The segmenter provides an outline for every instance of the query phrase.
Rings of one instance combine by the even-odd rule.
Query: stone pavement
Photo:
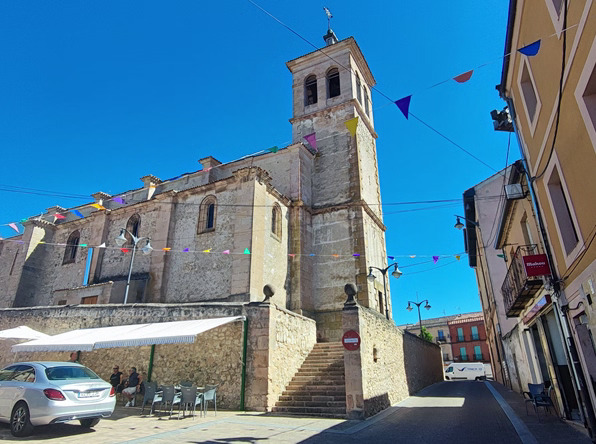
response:
[[[183,418],[140,415],[140,408],[128,408],[118,407],[111,418],[103,420],[93,430],[84,430],[76,422],[36,428],[32,437],[16,439],[11,436],[8,425],[0,424],[0,440],[11,441],[77,443],[169,443],[173,442],[192,443],[307,443],[346,444],[351,442],[398,443],[433,443],[454,441],[458,443],[560,443],[586,444],[592,442],[585,434],[553,415],[542,415],[540,424],[532,410],[527,416],[522,396],[494,382],[486,383],[466,381],[462,382],[444,382],[428,387],[417,394],[365,421],[350,421],[338,419],[285,417],[253,412],[218,411],[217,416],[211,410],[207,417]]]

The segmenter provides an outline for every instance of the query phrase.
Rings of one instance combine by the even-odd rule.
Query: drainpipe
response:
[[[244,316],[243,325],[243,339],[242,362],[241,383],[240,406],[240,410],[243,411],[245,410],[245,395],[246,373],[247,346],[248,336],[248,319]]]
[[[511,118],[514,130],[520,149],[521,156],[525,171],[532,202],[539,226],[541,235],[551,270],[554,293],[552,304],[554,308],[555,315],[560,332],[564,339],[565,349],[567,362],[573,376],[574,386],[578,400],[583,406],[584,425],[588,430],[593,441],[596,442],[596,419],[593,406],[591,400],[587,391],[586,380],[579,362],[577,351],[573,338],[570,333],[569,322],[568,318],[563,313],[559,305],[560,291],[560,281],[553,266],[554,262],[543,219],[537,201],[533,180],[532,180],[516,123],[516,114],[512,99],[506,96],[504,90],[499,90],[501,97],[507,102],[511,114]]]

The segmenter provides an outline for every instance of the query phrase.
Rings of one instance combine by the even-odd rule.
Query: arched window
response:
[[[364,88],[364,92],[365,110],[366,115],[370,117],[369,102],[369,98],[368,93],[366,88]]]
[[[80,233],[77,229],[76,231],[72,232],[68,238],[64,256],[63,260],[63,264],[75,263],[76,254],[78,247],[80,239]]]
[[[337,68],[331,68],[327,73],[327,84],[328,98],[332,98],[340,95],[340,81],[339,72]]]
[[[361,82],[359,77],[357,73],[356,75],[356,86],[357,92],[356,90],[357,95],[357,99],[360,104],[362,104],[362,93]]]
[[[127,245],[133,246],[133,241],[132,237],[128,233],[128,232],[132,233],[135,237],[139,237],[141,221],[140,215],[136,213],[131,216],[127,222],[126,229],[129,231],[124,235],[127,239]]]
[[[197,233],[200,233],[212,231],[215,229],[216,216],[217,205],[216,207],[216,200],[215,196],[207,196],[202,202],[200,206],[199,215],[199,221],[197,229]]]
[[[282,235],[282,225],[281,220],[282,216],[280,204],[275,203],[272,209],[271,232],[280,239]]]
[[[317,94],[317,80],[315,75],[311,75],[306,78],[305,83],[305,106],[316,104],[318,99]]]

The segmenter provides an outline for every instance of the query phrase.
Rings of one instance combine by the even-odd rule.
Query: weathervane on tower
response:
[[[339,41],[330,26],[330,21],[332,17],[333,17],[331,12],[327,7],[323,7],[324,10],[327,16],[328,22],[328,30],[326,34],[323,38],[326,43],[326,47],[334,44],[338,42]]]

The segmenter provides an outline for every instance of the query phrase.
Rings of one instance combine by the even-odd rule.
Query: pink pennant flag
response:
[[[54,217],[57,219],[66,219],[64,218],[66,217],[61,214],[58,213],[54,214]]]
[[[433,263],[436,264],[438,261],[440,257],[438,256],[433,256],[432,259],[433,259]]]
[[[221,253],[223,254],[230,254],[230,250],[226,250]]]
[[[459,83],[464,83],[468,81],[471,77],[473,73],[473,70],[470,70],[455,77],[452,79]]]
[[[294,257],[297,255],[293,254],[288,254],[288,256],[293,258]]]
[[[8,226],[10,227],[18,233],[20,234],[20,233],[19,229],[15,223],[9,223]]]
[[[316,132],[304,136],[304,138],[310,145],[313,149],[313,150],[318,152],[317,147],[316,136]]]

